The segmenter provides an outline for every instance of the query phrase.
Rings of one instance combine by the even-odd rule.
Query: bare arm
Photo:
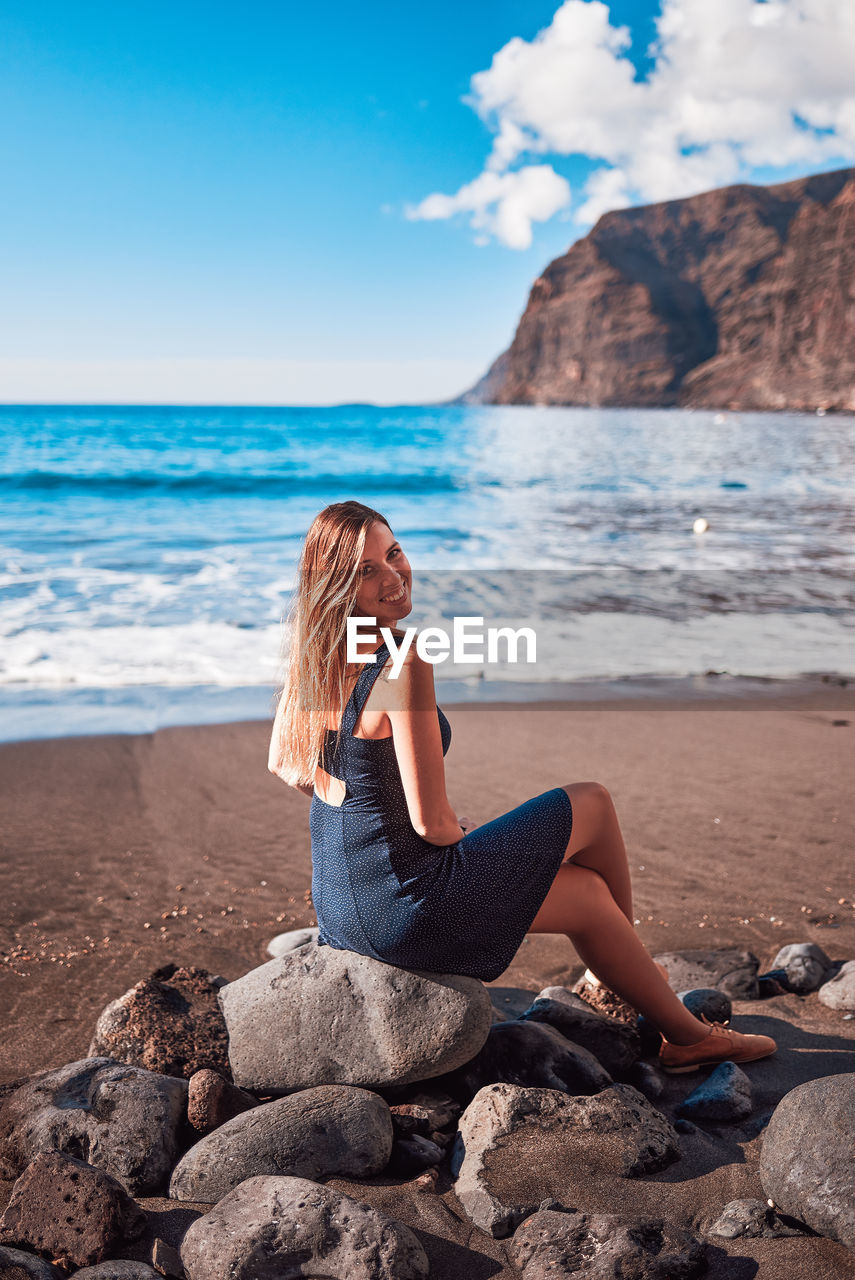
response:
[[[437,713],[432,666],[411,650],[397,679],[389,681],[389,701],[386,708],[392,727],[393,743],[412,826],[419,835],[429,843],[439,846],[455,843],[465,835],[447,799],[441,732]]]

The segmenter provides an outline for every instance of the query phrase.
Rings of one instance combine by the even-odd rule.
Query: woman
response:
[[[554,787],[479,827],[468,830],[448,801],[443,767],[452,729],[435,700],[433,668],[411,647],[396,679],[389,679],[389,649],[379,634],[411,613],[412,569],[384,516],[359,502],[328,505],[313,521],[304,544],[291,619],[291,643],[287,674],[273,729],[268,766],[276,775],[311,797],[312,893],[319,926],[318,944],[352,950],[401,967],[495,979],[507,968],[527,932],[565,933],[595,977],[649,1018],[664,1033],[659,1058],[666,1071],[689,1071],[721,1060],[748,1062],[775,1052],[774,1040],[694,1018],[668,985],[666,971],[653,961],[634,929],[630,877],[622,835],[609,791],[594,781]],[[346,664],[346,625],[349,616],[376,618],[376,636],[359,650],[368,663]]]

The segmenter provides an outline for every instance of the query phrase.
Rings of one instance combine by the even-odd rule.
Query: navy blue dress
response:
[[[454,844],[438,847],[421,838],[411,824],[392,738],[362,739],[352,734],[374,682],[390,656],[385,641],[361,672],[343,714],[337,751],[335,732],[329,729],[319,762],[328,773],[346,784],[345,801],[339,806],[326,803],[315,793],[311,801],[312,895],[319,927],[318,944],[358,952],[403,968],[468,975],[487,981],[497,979],[509,965],[545,898],[565,854],[572,827],[572,804],[563,787],[550,789],[476,829]],[[438,707],[444,756],[451,741],[451,726]]]

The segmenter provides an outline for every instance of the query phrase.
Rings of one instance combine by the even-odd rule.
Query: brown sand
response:
[[[0,868],[0,1083],[85,1056],[96,1017],[105,1004],[155,968],[170,961],[200,965],[232,979],[266,959],[265,944],[278,931],[313,923],[307,799],[266,772],[267,723],[166,729],[150,735],[71,738],[0,745],[4,859]],[[455,810],[480,823],[557,784],[593,778],[605,784],[614,798],[629,853],[639,933],[651,952],[733,944],[750,948],[765,969],[785,942],[815,940],[835,959],[855,958],[855,814],[850,804],[855,761],[855,691],[836,687],[782,701],[704,704],[665,702],[445,707],[455,734],[447,760],[449,794]],[[736,1005],[736,1027],[774,1034],[779,1054],[748,1068],[758,1089],[758,1107],[768,1105],[803,1079],[855,1069],[855,1024],[824,1008],[813,995]],[[445,1175],[438,1195],[390,1178],[331,1184],[387,1210],[416,1229],[430,1256],[435,1280],[512,1276],[504,1245],[471,1228]],[[652,1180],[627,1185],[626,1209],[660,1204],[664,1184],[677,1190],[661,1202],[703,1226],[730,1197],[763,1194],[756,1174],[759,1140],[736,1142],[722,1129],[713,1151],[689,1144],[682,1162]],[[855,1258],[831,1241],[795,1240],[717,1242],[711,1253],[713,1277],[855,1277]],[[493,985],[496,1005],[513,1012],[544,984],[572,982],[583,969],[566,938],[541,935],[527,938],[509,970]],[[145,1201],[164,1237],[179,1237],[190,1211],[161,1201]],[[700,1077],[674,1077],[682,1097]]]

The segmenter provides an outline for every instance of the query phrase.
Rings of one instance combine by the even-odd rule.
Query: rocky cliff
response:
[[[511,346],[461,400],[467,403],[712,407],[771,410],[824,408],[855,411],[855,167],[770,186],[734,185],[688,198],[609,212],[535,281]]]

